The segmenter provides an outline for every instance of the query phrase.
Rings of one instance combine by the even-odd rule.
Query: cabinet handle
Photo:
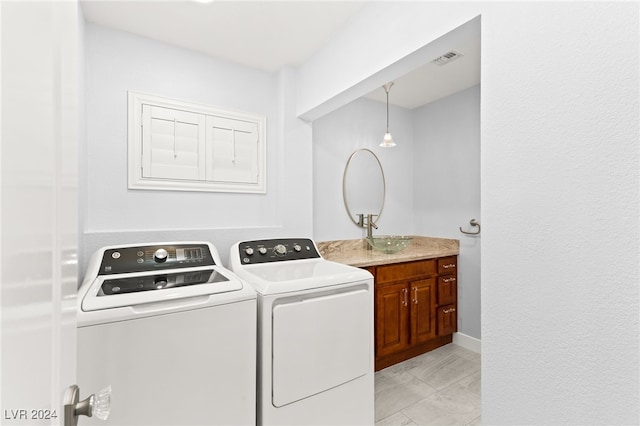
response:
[[[442,266],[444,269],[455,268],[456,266],[456,264],[447,264]]]
[[[454,282],[456,281],[456,278],[447,278],[443,279],[444,284],[445,283]]]
[[[451,309],[447,309],[443,310],[444,315],[445,314],[448,314],[456,311],[456,309],[454,308],[449,308]]]
[[[402,289],[403,295],[403,306],[408,306],[408,292],[407,288],[403,288],[405,289]]]
[[[414,304],[418,304],[418,289],[417,287],[413,287],[414,293]]]

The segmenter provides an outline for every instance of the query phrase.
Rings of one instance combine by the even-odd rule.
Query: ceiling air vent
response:
[[[434,63],[438,65],[444,65],[450,62],[463,56],[460,52],[454,51],[452,50],[440,56],[432,61]]]

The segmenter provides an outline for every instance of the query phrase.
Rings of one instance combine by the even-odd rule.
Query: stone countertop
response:
[[[413,236],[410,245],[405,249],[395,254],[387,254],[370,248],[365,239],[325,241],[316,243],[321,254],[325,259],[357,267],[364,267],[435,258],[459,254],[459,240],[429,237]]]

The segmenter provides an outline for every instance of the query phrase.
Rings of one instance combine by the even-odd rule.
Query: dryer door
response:
[[[364,285],[346,288],[339,293],[327,294],[308,294],[296,298],[284,299],[273,308],[273,366],[272,387],[273,403],[277,408],[322,392],[364,375],[372,370],[371,360],[373,348],[372,324],[373,318],[372,299],[369,289]]]

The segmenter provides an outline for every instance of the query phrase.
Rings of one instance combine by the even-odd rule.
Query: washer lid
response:
[[[366,270],[330,261],[321,258],[319,259],[300,260],[252,265],[244,265],[234,268],[234,273],[249,283],[261,294],[275,294],[344,284],[372,279],[372,275]]]
[[[241,281],[227,276],[214,267],[202,267],[178,270],[166,271],[166,273],[134,273],[105,276],[98,276],[92,283],[84,297],[81,304],[82,311],[90,311],[137,305],[226,292],[237,291],[243,288]]]

